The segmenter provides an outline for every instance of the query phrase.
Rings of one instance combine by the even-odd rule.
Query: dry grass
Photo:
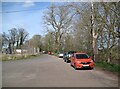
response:
[[[3,61],[16,60],[27,59],[33,57],[33,56],[37,56],[38,55],[25,54],[24,55],[20,54],[1,54],[1,61]]]
[[[2,53],[0,53],[0,61],[2,61]]]

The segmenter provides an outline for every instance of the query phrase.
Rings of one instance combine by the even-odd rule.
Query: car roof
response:
[[[86,52],[75,52],[77,53],[73,53],[76,54],[86,54]]]
[[[69,51],[66,53],[76,53],[76,51]]]

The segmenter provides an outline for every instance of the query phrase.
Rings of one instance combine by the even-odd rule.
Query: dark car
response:
[[[63,57],[64,61],[67,63],[71,61],[70,59],[73,53],[77,52],[75,51],[68,51],[70,52],[66,52]]]
[[[67,59],[66,60],[67,56],[67,52],[66,51],[63,55],[63,60],[66,61]]]

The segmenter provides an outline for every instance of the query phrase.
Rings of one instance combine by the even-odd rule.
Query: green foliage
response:
[[[41,35],[35,35],[31,38],[30,42],[31,41],[32,46],[36,48],[40,48],[41,46]]]
[[[111,49],[111,54],[108,56],[107,54],[109,53],[109,50],[105,49],[97,52],[99,53],[96,55],[96,61],[100,61],[107,62],[109,56],[110,59],[111,59],[110,62],[110,63],[117,64],[118,64],[118,63],[120,56],[118,49],[118,47],[116,45],[115,47]]]
[[[57,50],[55,50],[54,37],[53,32],[48,32],[43,39],[44,39],[44,44],[42,48],[44,50],[49,51],[53,51],[57,52]]]
[[[113,72],[120,72],[120,66],[115,64],[111,64],[106,62],[98,61],[100,62],[96,62],[95,65],[98,67],[100,67],[104,69],[105,70],[107,70]]]

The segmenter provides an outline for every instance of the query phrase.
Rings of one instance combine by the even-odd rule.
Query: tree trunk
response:
[[[19,46],[19,41],[17,41],[16,49],[17,48],[18,50]]]
[[[11,43],[9,43],[8,48],[9,50],[9,54],[12,54]]]

